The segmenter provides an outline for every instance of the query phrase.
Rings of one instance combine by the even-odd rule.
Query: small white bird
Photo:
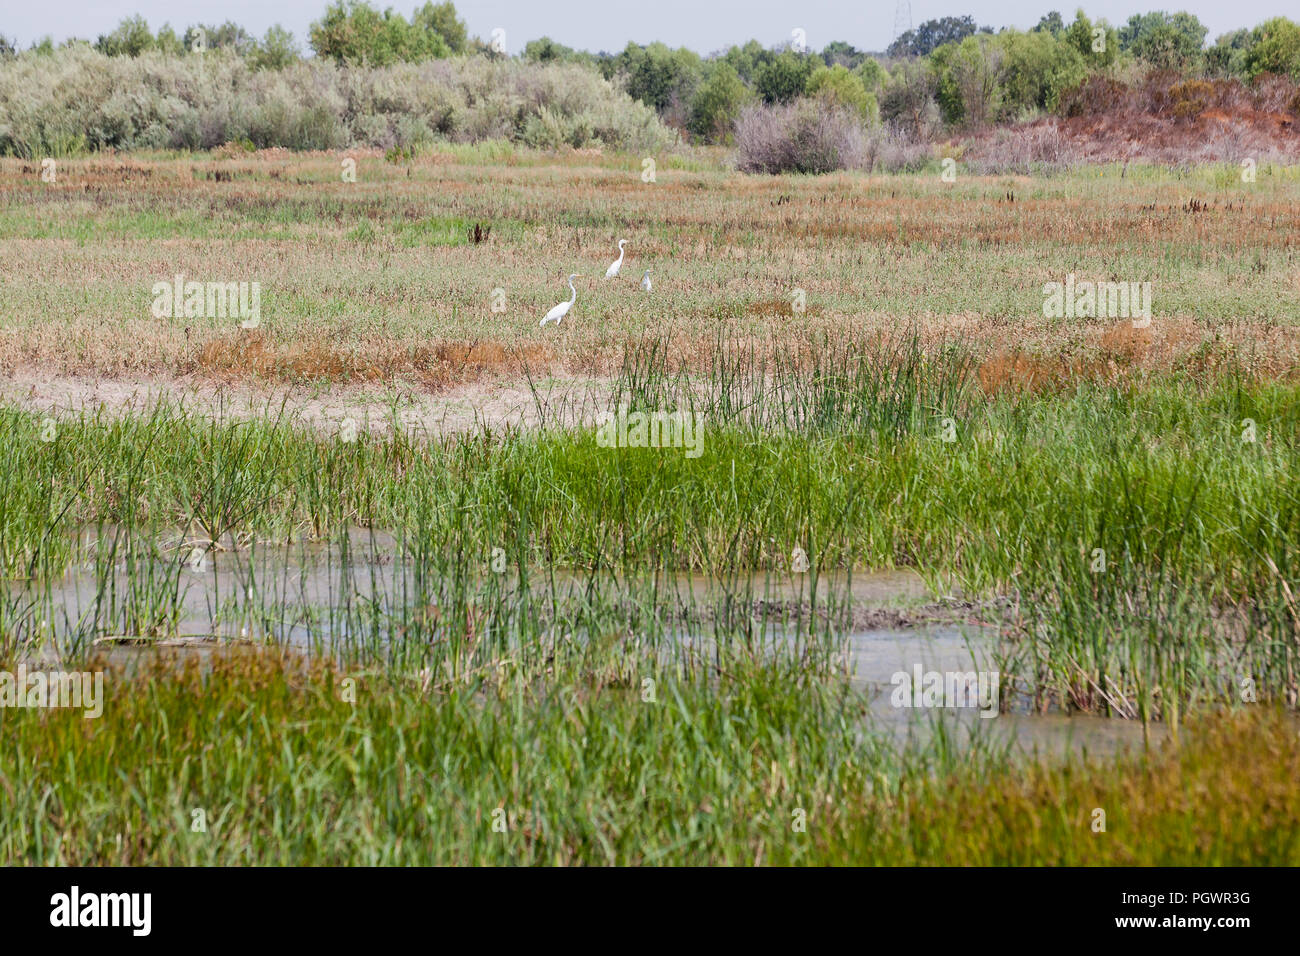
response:
[[[641,283],[641,289],[647,292],[651,291],[652,287],[650,276],[651,270],[647,269],[644,273]]]
[[[558,325],[562,318],[566,316],[576,301],[576,289],[573,283],[574,279],[583,275],[581,274],[571,274],[567,280],[572,293],[570,300],[558,304],[554,307],[544,316],[539,324],[542,328],[549,322],[553,321]]]
[[[618,241],[619,253],[619,257],[607,270],[605,274],[606,279],[616,277],[619,273],[624,259],[626,239],[621,239]]]

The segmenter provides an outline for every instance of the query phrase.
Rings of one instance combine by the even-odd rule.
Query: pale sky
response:
[[[896,0],[667,0],[466,0],[455,4],[471,35],[489,39],[494,28],[504,29],[507,49],[516,54],[528,40],[548,35],[567,46],[593,51],[620,51],[629,40],[646,43],[657,40],[707,53],[753,38],[770,47],[788,40],[794,28],[804,29],[809,49],[818,50],[834,39],[847,41],[860,49],[882,50],[892,41]],[[328,0],[45,0],[28,3],[6,0],[6,9],[0,12],[0,32],[26,46],[49,33],[58,41],[73,35],[92,40],[113,28],[124,16],[141,13],[155,31],[166,21],[179,31],[190,24],[235,21],[259,37],[276,22],[291,30],[306,53],[308,25],[324,11]],[[1091,18],[1104,17],[1117,26],[1132,14],[1153,9],[1186,10],[1197,15],[1209,29],[1208,40],[1232,29],[1253,26],[1273,16],[1300,17],[1296,0],[1183,0],[1172,4],[1136,3],[1131,0],[1090,0],[1082,6]],[[980,25],[1031,28],[1045,12],[1057,8],[1068,21],[1079,4],[1037,0],[914,0],[911,6],[912,25],[941,16],[972,14]],[[392,7],[407,17],[424,0],[379,1],[374,6]]]

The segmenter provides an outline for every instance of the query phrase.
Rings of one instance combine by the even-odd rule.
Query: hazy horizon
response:
[[[659,0],[652,6],[620,6],[601,0],[564,0],[543,4],[512,0],[485,0],[455,4],[471,35],[487,40],[496,28],[504,29],[507,51],[518,54],[528,41],[547,36],[569,47],[592,52],[618,52],[630,41],[642,44],[657,41],[707,54],[754,39],[768,47],[786,43],[795,27],[805,31],[808,48],[818,50],[837,39],[868,51],[883,51],[893,39],[896,10],[895,0],[886,0],[850,6],[839,0],[811,0],[797,5],[761,0],[704,5],[686,0]],[[24,49],[47,35],[60,42],[73,36],[92,41],[113,29],[123,18],[140,13],[155,32],[166,22],[179,32],[195,23],[220,24],[230,19],[258,37],[277,22],[291,31],[305,54],[309,54],[308,28],[327,8],[329,0],[286,0],[274,5],[248,0],[195,0],[179,4],[165,0],[55,0],[0,13],[0,34],[14,40]],[[1194,13],[1208,28],[1207,43],[1232,29],[1252,27],[1273,16],[1296,16],[1295,0],[1248,0],[1230,5],[1203,0],[1187,0],[1172,4],[1135,4],[1128,0],[1099,0],[1081,5],[1087,14],[1119,26],[1133,14],[1162,9]],[[911,4],[911,25],[939,17],[971,14],[980,25],[1028,29],[1054,8],[1069,21],[1079,5],[1025,0],[925,0]],[[391,7],[408,18],[425,0],[373,4],[381,9]]]

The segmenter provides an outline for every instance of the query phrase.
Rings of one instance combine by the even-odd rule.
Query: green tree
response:
[[[256,69],[282,69],[300,60],[301,52],[291,32],[277,24],[268,29],[265,35],[249,55],[250,64]]]
[[[459,54],[465,52],[467,44],[467,28],[465,22],[459,19],[453,3],[449,0],[437,5],[427,1],[423,7],[415,11],[412,18],[412,26],[417,31],[430,32],[440,37],[453,54]]]
[[[858,66],[855,71],[863,83],[866,90],[874,95],[878,95],[889,79],[889,74],[879,61],[872,57],[866,57]]]
[[[1059,11],[1052,11],[1042,17],[1037,25],[1032,28],[1031,32],[1046,32],[1054,36],[1059,36],[1065,29],[1065,27],[1062,16]]]
[[[1073,22],[1062,34],[1062,38],[1075,49],[1089,66],[1096,68],[1107,68],[1115,61],[1120,49],[1117,31],[1104,20],[1099,20],[1094,24],[1080,8]]]
[[[1210,75],[1223,77],[1242,76],[1246,75],[1246,55],[1251,46],[1251,31],[1244,29],[1238,29],[1218,37],[1214,45],[1205,51],[1206,70]]]
[[[684,47],[675,51],[659,41],[645,46],[630,42],[617,59],[616,70],[626,77],[626,88],[629,95],[663,114],[673,107],[685,108],[693,96],[703,73],[703,65],[698,55]]]
[[[174,56],[179,56],[185,53],[185,46],[184,41],[169,24],[164,24],[157,33],[154,44],[155,49],[167,55]]]
[[[450,56],[451,50],[443,36],[426,23],[415,27],[390,8],[382,12],[363,0],[339,0],[327,8],[322,19],[313,23],[310,29],[310,45],[317,55],[343,63],[383,66],[400,61],[415,61]]]
[[[758,93],[766,103],[787,103],[805,94],[808,80],[816,63],[811,57],[785,50],[758,69],[755,84]]]
[[[977,26],[972,16],[966,15],[959,17],[949,16],[924,22],[913,30],[903,33],[890,46],[886,52],[891,56],[927,56],[942,45],[959,43],[965,38],[978,32],[991,33],[991,28]]]
[[[850,110],[866,122],[877,123],[879,118],[879,109],[875,96],[867,90],[858,75],[841,65],[837,64],[831,67],[821,66],[812,71],[806,86],[806,94]]]
[[[1001,110],[1004,94],[1003,82],[1007,69],[1005,50],[996,37],[985,35],[967,36],[960,44],[946,44],[935,50],[931,57],[931,63],[939,78],[938,100],[946,119],[952,123],[965,123],[976,128],[996,120]]]
[[[573,49],[561,44],[549,37],[543,37],[539,39],[528,41],[525,46],[522,55],[523,59],[534,62],[566,62],[574,59],[576,55]]]
[[[134,57],[154,47],[154,37],[145,19],[140,14],[123,19],[111,33],[99,36],[94,48],[107,55],[114,56],[129,56]]]
[[[1156,11],[1145,14],[1134,14],[1118,32],[1121,49],[1160,68],[1187,70],[1199,65],[1207,29],[1194,15],[1184,12],[1170,14],[1163,11]]]
[[[1247,76],[1252,79],[1266,72],[1288,75],[1300,82],[1300,25],[1283,17],[1271,19],[1256,27],[1251,33],[1249,47],[1244,54],[1244,66]]]
[[[754,98],[753,92],[746,86],[733,66],[724,60],[718,60],[712,64],[707,76],[698,89],[691,103],[688,128],[694,135],[712,142],[724,142],[730,140],[736,119],[744,106]]]
[[[257,40],[241,26],[231,21],[227,21],[219,26],[207,24],[196,24],[187,31],[187,46],[192,49],[198,35],[196,31],[201,30],[206,50],[225,50],[233,52],[240,56],[246,56],[255,49]]]
[[[869,56],[866,52],[858,50],[849,43],[842,41],[833,41],[825,46],[820,55],[823,62],[829,67],[840,65],[850,70],[856,69]]]
[[[751,40],[742,46],[733,46],[723,55],[723,60],[735,69],[742,81],[751,86],[756,83],[758,72],[775,58],[776,54],[764,47],[757,40]]]
[[[1003,114],[1013,117],[1031,109],[1054,110],[1063,91],[1081,82],[1086,78],[1088,70],[1084,57],[1073,44],[1045,30],[1026,33],[1008,30],[997,36],[1006,54],[1006,71],[1004,83]]]
[[[1122,52],[1131,52],[1134,45],[1140,37],[1164,23],[1168,15],[1162,12],[1151,12],[1144,14],[1133,14],[1126,23],[1119,28],[1118,32]]]

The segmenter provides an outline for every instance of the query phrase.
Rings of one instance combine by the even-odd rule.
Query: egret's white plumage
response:
[[[557,325],[567,314],[576,301],[576,289],[573,283],[574,279],[583,274],[571,274],[567,280],[572,293],[570,300],[558,304],[554,307],[544,316],[539,324],[542,328],[549,322],[554,321]]]
[[[612,278],[618,275],[624,259],[626,239],[622,239],[618,240],[619,256],[617,260],[609,266],[605,274],[605,278]]]
[[[647,269],[644,273],[641,283],[641,289],[647,292],[651,291],[652,287],[650,276],[651,270]]]

